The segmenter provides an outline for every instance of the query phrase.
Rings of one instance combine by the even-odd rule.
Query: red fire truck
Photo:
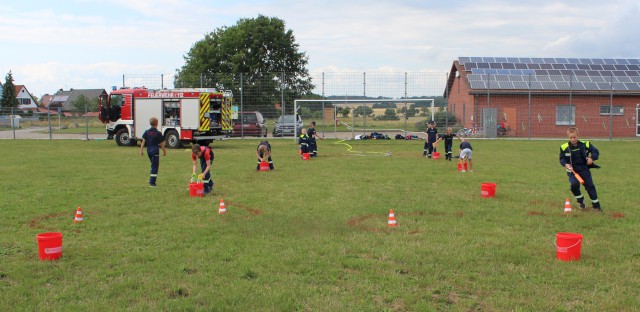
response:
[[[179,148],[183,143],[187,144],[191,142],[208,145],[212,140],[221,139],[230,135],[232,128],[232,91],[226,91],[220,92],[215,89],[205,88],[186,89],[156,90],[141,88],[122,88],[100,98],[100,111],[99,118],[106,126],[108,139],[114,139],[119,146],[135,146],[142,135],[149,127],[149,118],[156,117],[159,121],[158,130],[164,134],[166,139],[165,145],[170,148]]]

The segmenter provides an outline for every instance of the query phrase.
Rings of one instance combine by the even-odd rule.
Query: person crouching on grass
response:
[[[461,141],[460,148],[459,164],[461,165],[461,171],[465,173],[467,169],[471,172],[473,172],[472,161],[472,149],[471,144],[465,139],[467,138],[460,138]],[[468,166],[467,168],[467,164],[468,162]]]
[[[570,184],[570,189],[577,201],[581,209],[585,209],[584,198],[580,190],[580,183],[573,172],[577,173],[584,181],[584,186],[592,202],[592,208],[602,212],[595,185],[592,179],[590,168],[601,168],[592,161],[599,159],[599,152],[597,148],[588,141],[580,141],[578,138],[578,128],[572,127],[567,130],[569,142],[562,144],[560,150],[559,160],[561,165],[565,167]]]
[[[195,176],[197,169],[197,165],[196,160],[199,158],[202,170],[201,179],[204,185],[203,190],[203,194],[206,195],[213,190],[214,183],[211,179],[210,173],[212,165],[214,158],[214,154],[211,148],[205,146],[201,146],[198,144],[194,144],[192,148],[193,175]]]
[[[152,117],[149,121],[151,128],[145,131],[142,136],[142,141],[140,149],[140,155],[143,156],[143,148],[147,143],[147,153],[151,163],[150,177],[148,182],[150,187],[156,187],[156,181],[159,168],[159,148],[163,149],[163,156],[166,156],[166,150],[164,144],[165,139],[162,133],[157,130],[158,122],[158,118]]]
[[[256,170],[260,171],[260,163],[268,161],[270,170],[274,170],[274,167],[273,162],[271,156],[271,147],[268,141],[261,141],[258,146],[256,152],[256,154],[258,158],[258,164]]]

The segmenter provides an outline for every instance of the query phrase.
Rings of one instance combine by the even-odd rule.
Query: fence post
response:
[[[609,126],[610,134],[610,141],[612,141],[613,131],[613,72],[611,72],[610,81],[610,97],[609,101],[610,107],[609,113],[610,117],[610,128]]]
[[[243,74],[241,71],[240,76],[240,110],[238,116],[239,121],[240,119],[241,129],[241,137],[244,138],[244,118],[242,118],[243,114],[243,95],[244,91],[243,84]],[[232,126],[233,128],[233,124],[232,122]]]
[[[14,109],[12,106],[11,111],[11,118],[10,122],[12,129],[13,133],[13,137],[14,141],[16,139],[15,126],[15,116]]]
[[[532,74],[529,74],[528,77],[528,137],[530,141],[531,139],[531,125],[532,127],[531,120],[531,110],[532,102],[531,104],[532,99],[531,86],[531,80]]]
[[[363,134],[366,134],[366,116],[367,118],[366,111],[366,104],[365,102],[363,109],[363,115],[364,119],[363,128]],[[363,98],[366,99],[366,72],[363,72]]]
[[[87,141],[89,140],[88,133],[89,135],[88,124],[88,103],[85,103],[85,116],[86,132],[86,139]]]
[[[47,106],[48,110],[47,109],[48,125],[49,139],[52,140],[52,136],[51,121],[50,108],[51,107]]]
[[[408,111],[407,110],[407,106],[405,102],[404,121],[404,134],[406,137],[407,131],[407,115]],[[404,99],[407,99],[407,72],[405,72],[404,75]]]

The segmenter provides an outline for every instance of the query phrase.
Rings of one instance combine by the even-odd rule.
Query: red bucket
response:
[[[62,240],[63,236],[62,233],[54,232],[50,232],[46,233],[42,233],[37,235],[38,247],[40,260],[56,260],[61,257],[62,251]]]
[[[481,194],[482,198],[490,198],[495,197],[496,188],[496,184],[494,183],[482,183],[481,186]]]
[[[204,183],[200,182],[191,182],[189,186],[190,194],[191,197],[202,197],[204,192]]]
[[[260,162],[259,169],[260,167],[260,171],[269,171],[270,169],[269,163],[267,162]]]
[[[305,160],[309,160],[310,158],[310,153],[302,153],[302,159]]]
[[[433,159],[440,159],[440,152],[433,152]]]
[[[574,233],[557,233],[556,238],[556,253],[557,259],[564,261],[568,261],[579,260],[581,256],[581,244],[583,239],[583,235]]]

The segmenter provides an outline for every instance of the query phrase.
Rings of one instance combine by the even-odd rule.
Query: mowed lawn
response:
[[[113,141],[0,140],[0,299],[2,310],[49,311],[173,310],[260,311],[632,311],[640,306],[640,269],[638,193],[639,167],[632,157],[640,153],[638,141],[591,141],[601,150],[600,169],[592,171],[604,212],[579,211],[572,197],[564,170],[558,163],[560,141],[472,140],[475,172],[459,173],[454,162],[422,158],[422,141],[319,141],[319,158],[301,161],[293,139],[271,140],[276,171],[255,172],[257,140],[232,140],[213,143],[215,192],[204,198],[190,198],[188,188],[192,164],[189,149],[168,150],[168,155],[161,158],[157,189],[148,188],[149,159],[136,148],[117,147]],[[567,263],[556,259],[555,237],[559,231],[583,234],[581,260]],[[63,233],[63,254],[58,261],[39,261],[36,234],[50,231]],[[480,186],[484,181],[497,183],[496,198],[481,198]],[[389,209],[395,210],[398,228],[387,227]],[[78,205],[84,211],[83,223],[72,222]],[[566,215],[563,211],[566,197],[572,200],[573,213]],[[226,202],[227,214],[217,214],[221,198]]]

